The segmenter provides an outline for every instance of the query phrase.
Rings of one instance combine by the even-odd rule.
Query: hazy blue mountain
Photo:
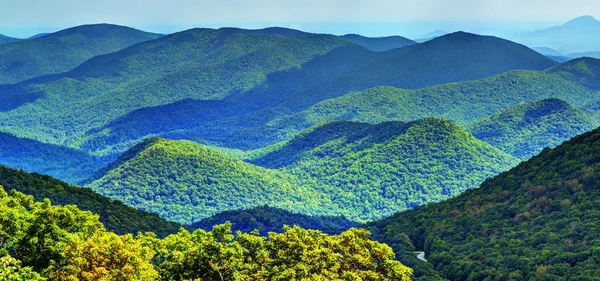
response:
[[[543,55],[551,57],[559,57],[565,55],[553,49],[546,47],[533,47],[532,49],[537,52]]]
[[[10,37],[0,34],[0,44],[4,44],[16,42],[20,40],[22,39],[19,39]]]
[[[442,30],[437,30],[430,32],[421,36],[417,39],[413,40],[420,43],[428,41],[436,38],[442,36],[449,34],[450,33]]]
[[[40,33],[36,34],[27,38],[28,39],[33,39],[43,37],[50,34],[51,33]]]
[[[37,38],[15,42],[11,44],[0,44],[0,84],[16,83],[43,75],[55,74],[68,71],[95,56],[114,52],[138,43],[158,38],[158,34],[149,33],[126,27],[106,24],[97,24],[93,25],[84,25],[63,30]]]
[[[522,35],[516,40],[530,46],[542,46],[550,48],[564,54],[587,52],[600,50],[600,22],[591,16],[583,16],[572,20],[562,25],[549,28]]]
[[[570,59],[574,59],[578,58],[589,57],[593,58],[600,59],[600,51],[593,51],[591,52],[575,53],[567,55]]]
[[[401,36],[377,37],[378,38],[367,37],[356,34],[349,34],[341,36],[356,43],[372,51],[381,52],[416,44],[416,42]]]

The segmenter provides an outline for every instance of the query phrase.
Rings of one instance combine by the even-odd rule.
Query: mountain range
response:
[[[534,47],[546,47],[551,48],[565,55],[569,54],[596,51],[600,51],[600,22],[591,16],[581,16],[570,21],[562,25],[548,28],[517,36],[516,41]]]

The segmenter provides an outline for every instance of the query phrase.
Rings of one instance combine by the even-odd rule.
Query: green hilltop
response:
[[[600,240],[597,227],[600,220],[598,205],[600,201],[600,128],[572,139],[553,149],[545,149],[540,154],[510,170],[486,181],[478,188],[466,192],[455,198],[442,202],[416,208],[367,225],[381,241],[385,241],[394,247],[397,253],[410,256],[415,249],[424,250],[433,269],[449,280],[507,280],[511,279],[532,280],[593,280],[592,276],[600,276]],[[433,280],[428,277],[420,279],[416,272],[416,280]]]
[[[226,210],[244,209],[267,205],[302,214],[344,216],[350,220],[363,221],[378,218],[425,203],[444,199],[476,186],[483,180],[515,165],[518,160],[476,139],[463,129],[449,122],[436,119],[427,119],[410,123],[393,122],[376,125],[348,122],[337,122],[320,125],[301,133],[290,141],[254,153],[251,163],[243,162],[217,150],[188,141],[174,141],[162,139],[150,139],[134,147],[115,162],[100,172],[89,186],[103,195],[118,199],[128,204],[182,223],[194,222]]]

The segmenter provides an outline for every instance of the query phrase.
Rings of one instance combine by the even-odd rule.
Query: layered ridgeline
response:
[[[105,169],[101,170],[89,187],[106,196],[120,200],[137,208],[149,211],[178,222],[189,224],[226,210],[244,209],[268,204],[268,205],[306,214],[320,214],[328,212],[334,212],[335,208],[326,196],[318,193],[315,189],[301,185],[295,177],[281,172],[252,165],[233,158],[226,154],[209,147],[188,141],[173,141],[154,137],[133,147]]]
[[[10,44],[0,44],[0,84],[7,84],[14,83],[45,75],[62,73],[71,70],[92,57],[117,51],[138,43],[159,38],[158,34],[149,33],[126,27],[106,24],[94,24],[75,27],[49,34],[37,38],[16,41]]]
[[[600,126],[599,122],[588,112],[574,107],[563,101],[556,99],[545,99],[540,101],[521,104],[503,111],[499,113],[468,124],[467,130],[477,138],[491,144],[505,152],[521,159],[525,160],[539,153],[543,148],[554,147],[571,138]]]
[[[593,280],[592,276],[600,276],[600,237],[598,231],[600,214],[600,128],[577,137],[553,149],[546,149],[538,155],[507,172],[486,181],[478,188],[468,191],[457,197],[440,203],[419,207],[368,225],[377,235],[381,241],[387,241],[399,253],[416,249],[424,250],[430,263],[448,279],[453,280],[564,280]]]
[[[370,50],[378,52],[390,50],[412,45],[417,44],[416,42],[407,38],[400,36],[377,37],[375,38],[362,36],[357,34],[348,34],[343,36],[343,37],[356,43]]]
[[[103,167],[106,160],[99,157],[93,156],[83,151],[56,145],[44,143],[30,139],[19,138],[5,133],[0,133],[0,164],[30,172],[36,172],[42,174],[49,175],[55,178],[71,183],[79,183],[93,175],[98,170]]]
[[[10,37],[0,34],[0,44],[3,44],[15,42],[21,40],[19,39]]]
[[[15,190],[27,194],[33,195],[36,200],[41,201],[46,198],[50,199],[54,204],[61,205],[76,205],[79,209],[90,211],[99,215],[99,220],[110,230],[120,234],[152,231],[161,237],[177,232],[181,225],[165,220],[156,215],[127,206],[121,202],[104,197],[87,188],[75,187],[45,175],[35,174],[31,174],[4,166],[0,166],[0,185],[7,191]],[[3,224],[0,224],[0,236],[2,236],[1,232]]]
[[[220,225],[230,221],[233,231],[251,232],[257,230],[260,235],[266,235],[270,232],[283,232],[285,226],[299,226],[303,228],[319,230],[325,233],[333,234],[340,233],[352,227],[356,227],[358,223],[348,220],[343,217],[321,216],[311,216],[294,213],[282,209],[266,206],[262,206],[245,210],[237,210],[225,211],[195,223],[188,227],[190,229],[203,229],[209,231],[216,225]]]
[[[277,118],[303,110],[323,100],[344,95],[350,92],[361,91],[377,86],[388,85],[406,88],[419,88],[443,83],[478,79],[516,69],[542,70],[555,64],[536,52],[521,45],[501,39],[459,32],[441,37],[422,44],[417,44],[384,52],[372,52],[355,45],[335,49],[304,64],[299,68],[273,74],[260,87],[254,87],[228,97],[218,102],[188,99],[168,104],[136,110],[97,129],[90,130],[84,137],[87,141],[81,146],[88,150],[115,149],[114,143],[127,144],[155,135],[177,138],[204,140],[244,149],[253,149],[282,140],[262,140],[272,135],[263,133],[262,127]],[[426,117],[420,116],[410,120]]]
[[[367,230],[351,229],[338,235],[328,235],[318,231],[303,229],[299,227],[286,228],[284,233],[270,233],[268,238],[259,236],[252,233],[232,232],[231,224],[217,225],[209,232],[198,230],[191,233],[183,229],[163,239],[158,239],[154,233],[132,234],[119,235],[107,230],[93,213],[81,210],[74,206],[54,206],[48,199],[38,203],[31,197],[18,192],[7,193],[0,186],[0,236],[2,240],[0,251],[0,279],[36,281],[55,280],[118,280],[141,281],[192,280],[222,281],[227,280],[348,280],[411,281],[412,270],[397,261],[391,247],[368,239],[370,234]]]
[[[321,35],[294,37],[239,32],[234,29],[193,29],[138,44],[115,53],[95,57],[69,72],[0,88],[2,94],[0,110],[1,129],[19,136],[33,138],[41,141],[61,144],[67,142],[72,146],[77,144],[79,136],[90,129],[95,128],[136,109],[170,103],[186,99],[220,99],[235,93],[245,92],[255,87],[261,87],[272,73],[298,68],[309,61],[334,49],[350,46],[360,47],[345,39],[335,36]],[[279,94],[278,87],[272,95]],[[102,136],[110,132],[103,131]]]
[[[225,153],[188,141],[172,141],[161,139],[147,140],[128,151],[118,160],[99,173],[89,186],[104,195],[121,200],[131,205],[183,223],[194,222],[222,211],[252,208],[264,204],[301,214],[342,216],[355,221],[372,220],[425,203],[444,199],[476,186],[485,179],[517,164],[516,159],[471,136],[463,129],[449,122],[436,119],[428,119],[411,123],[392,122],[375,125],[351,122],[337,122],[320,125],[306,131],[289,141],[256,153],[251,161],[255,165],[233,159]]]
[[[258,124],[245,130],[243,135],[252,140],[261,139],[267,143],[288,138],[297,131],[328,120],[351,120],[375,123],[393,120],[408,121],[433,116],[452,120],[462,125],[499,113],[503,110],[520,104],[550,98],[558,98],[580,108],[584,106],[591,110],[597,108],[590,104],[598,101],[600,86],[600,60],[589,58],[583,58],[570,61],[541,72],[529,71],[514,71],[484,79],[460,83],[451,83],[418,90],[409,90],[390,87],[376,87],[363,92],[352,93],[336,98],[326,100],[296,114],[277,118],[264,124]],[[228,125],[219,123],[222,127]]]
[[[591,16],[583,16],[572,20],[562,25],[549,28],[529,33],[522,36],[518,36],[517,41],[524,43],[529,46],[538,47],[548,47],[558,51],[565,55],[575,53],[587,52],[600,50],[600,22]]]

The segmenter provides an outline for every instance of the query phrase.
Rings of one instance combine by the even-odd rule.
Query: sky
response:
[[[168,33],[194,27],[216,27],[231,26],[253,28],[272,26],[282,26],[302,29],[307,31],[340,34],[354,32],[370,36],[401,35],[416,37],[437,29],[449,31],[462,30],[484,33],[503,30],[534,29],[559,24],[582,15],[591,15],[600,19],[600,0],[300,0],[296,1],[286,0],[0,0],[0,33],[16,37],[27,37],[37,33],[50,32],[77,25],[95,23],[111,23],[130,26],[155,32]]]

